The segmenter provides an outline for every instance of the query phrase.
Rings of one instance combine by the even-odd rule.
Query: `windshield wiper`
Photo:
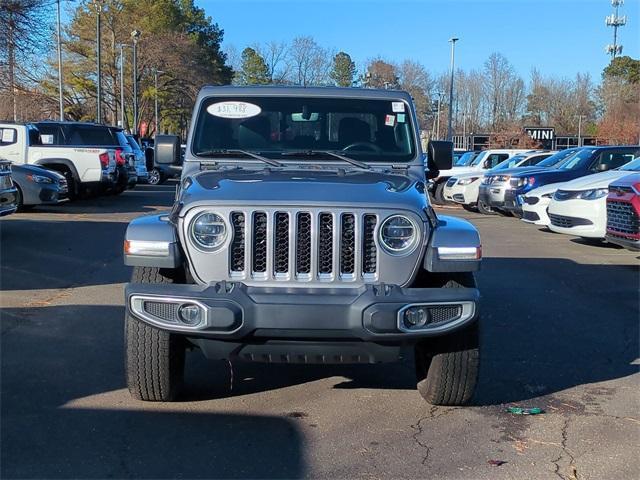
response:
[[[272,159],[269,159],[258,154],[253,152],[237,149],[219,149],[217,150],[211,150],[197,153],[196,156],[204,156],[227,155],[244,155],[259,160],[272,166],[279,167],[285,166],[282,163]]]
[[[332,151],[326,150],[305,150],[303,151],[299,151],[281,152],[281,156],[313,156],[326,155],[334,157],[339,159],[345,162],[363,169],[371,169],[371,166],[365,163]]]

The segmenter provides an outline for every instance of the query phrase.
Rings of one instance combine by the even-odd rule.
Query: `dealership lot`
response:
[[[639,469],[640,427],[639,406],[638,253],[554,234],[511,218],[487,216],[446,208],[439,213],[465,216],[481,231],[485,259],[478,279],[483,296],[482,368],[474,407],[428,407],[415,390],[412,359],[402,364],[371,366],[270,366],[208,362],[198,352],[187,355],[187,393],[170,405],[134,402],[125,389],[123,373],[123,287],[131,271],[122,265],[121,248],[127,222],[141,214],[165,209],[172,203],[174,183],[156,187],[139,186],[117,198],[105,197],[11,216],[2,220],[2,406],[2,477],[227,478],[359,477],[536,478],[632,478]],[[545,414],[518,417],[504,412],[505,406],[541,407]],[[488,464],[489,459],[507,462],[498,467]]]

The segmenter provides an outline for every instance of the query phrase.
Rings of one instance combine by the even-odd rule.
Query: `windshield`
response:
[[[523,161],[528,157],[521,155],[516,155],[512,157],[501,162],[497,165],[491,169],[492,171],[497,170],[501,170],[516,167]]]
[[[636,158],[630,162],[619,168],[619,170],[630,171],[640,171],[640,157]]]
[[[560,151],[536,164],[536,166],[543,167],[557,167],[581,149],[573,148]]]
[[[593,149],[579,149],[576,153],[561,164],[556,168],[564,170],[572,170],[580,167],[591,160],[593,153],[597,150]]]
[[[454,165],[457,166],[470,166],[474,159],[479,153],[480,152],[467,152],[463,154],[455,161]]]
[[[358,160],[389,162],[409,162],[417,156],[409,106],[400,101],[370,99],[286,97],[262,97],[210,98],[202,102],[195,127],[192,154],[202,157],[213,157],[228,150],[242,150],[260,154],[266,157],[292,159],[294,151],[301,156],[311,152],[333,151]]]
[[[484,159],[487,155],[488,151],[483,151],[479,153],[478,156],[474,158],[471,165],[475,166],[480,164]]]

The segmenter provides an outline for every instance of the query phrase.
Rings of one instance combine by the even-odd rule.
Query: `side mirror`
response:
[[[451,169],[453,164],[453,143],[446,141],[430,141],[427,146],[427,162],[428,178],[433,178],[437,177],[440,171]]]
[[[601,163],[596,166],[596,171],[601,172],[608,171],[610,168],[610,164],[605,163]]]
[[[181,159],[180,139],[178,136],[170,135],[158,135],[155,137],[154,158],[154,162],[159,165],[166,166],[178,166],[182,164]]]

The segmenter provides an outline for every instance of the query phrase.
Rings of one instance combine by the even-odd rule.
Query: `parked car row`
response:
[[[127,134],[119,127],[83,122],[42,121],[30,123],[0,123],[0,158],[3,162],[0,189],[2,193],[2,214],[43,204],[55,204],[85,196],[101,194],[117,195],[141,182],[157,184],[172,176],[164,172],[163,167],[154,165],[153,143],[146,142],[143,148],[134,136]]]
[[[440,172],[440,176],[431,182],[431,190],[435,197],[441,177],[446,176],[447,180],[441,190],[443,200],[459,204],[465,208],[485,214],[499,213],[519,217],[525,222],[547,227],[554,232],[589,238],[603,239],[629,248],[640,249],[640,207],[638,178],[640,170],[640,146],[604,146],[572,148],[558,152],[504,150],[488,150],[468,155],[473,160],[463,165],[465,153],[459,157],[458,162],[450,171]],[[504,161],[494,165],[493,159],[502,154]]]

